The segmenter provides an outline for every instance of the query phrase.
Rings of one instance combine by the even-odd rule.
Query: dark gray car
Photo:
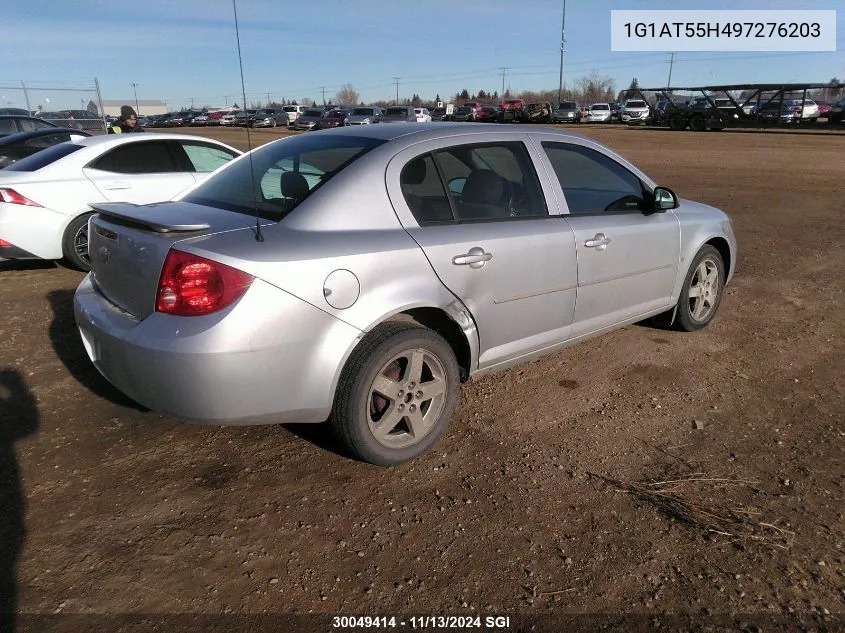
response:
[[[351,109],[349,112],[348,119],[348,125],[358,125],[373,124],[381,122],[384,114],[382,108],[375,106],[364,106]]]
[[[51,122],[36,117],[13,115],[0,115],[0,137],[45,128],[58,128],[59,126]]]
[[[394,106],[386,109],[382,118],[382,122],[416,122],[417,120],[416,114],[413,106]]]

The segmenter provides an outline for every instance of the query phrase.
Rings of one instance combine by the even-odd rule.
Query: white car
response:
[[[222,116],[219,121],[220,125],[234,125],[238,115],[243,113],[239,110],[234,110]]]
[[[609,122],[611,117],[611,111],[609,103],[596,103],[589,106],[587,113],[587,122]]]
[[[414,110],[416,117],[416,122],[431,122],[431,116],[430,111],[426,108],[415,108]]]
[[[297,105],[289,105],[281,107],[288,115],[289,119],[288,126],[292,126],[298,117],[307,109],[305,106]]]
[[[809,99],[803,100],[803,107],[801,100],[797,98],[793,103],[801,109],[800,119],[806,121],[815,121],[820,116],[819,108],[815,101]]]
[[[627,100],[623,105],[621,111],[621,119],[623,123],[635,124],[636,123],[646,123],[650,117],[650,109],[647,103],[643,100]]]
[[[104,202],[124,202],[144,204],[166,201],[202,180],[219,167],[243,153],[215,140],[180,134],[126,134],[93,136],[57,144],[14,163],[0,172],[0,259],[65,259],[73,266],[82,270],[90,269],[88,254],[88,220],[93,211],[89,205]]]

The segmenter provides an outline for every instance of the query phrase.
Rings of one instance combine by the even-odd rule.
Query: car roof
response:
[[[197,140],[231,147],[212,138],[191,135],[172,133],[148,132],[141,133],[131,133],[110,135],[97,135],[88,137],[74,142],[87,147],[92,147],[104,144],[112,144],[117,145],[153,139],[170,140]],[[236,151],[242,153],[240,149]]]
[[[55,128],[43,128],[16,133],[0,137],[0,145],[8,145],[39,137],[65,133],[79,135],[87,138],[91,136],[91,133],[73,128],[57,127]]]

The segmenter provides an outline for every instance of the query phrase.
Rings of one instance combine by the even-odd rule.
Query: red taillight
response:
[[[252,283],[254,277],[224,264],[191,254],[171,249],[166,258],[157,290],[156,311],[179,316],[193,316],[209,314],[225,308],[241,297]]]
[[[0,187],[0,200],[6,203],[28,206],[40,207],[43,206],[31,200],[20,194],[13,189],[4,187]]]

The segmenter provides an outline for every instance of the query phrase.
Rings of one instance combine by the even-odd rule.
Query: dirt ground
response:
[[[681,195],[731,212],[740,248],[738,270],[712,326],[694,335],[636,325],[521,367],[467,383],[445,439],[423,458],[399,468],[380,469],[344,458],[322,428],[313,426],[201,427],[140,409],[107,384],[89,363],[74,325],[71,298],[83,275],[51,263],[0,262],[0,478],[0,593],[6,610],[17,610],[20,630],[48,630],[42,614],[229,614],[228,630],[246,630],[237,613],[511,615],[510,630],[548,630],[650,627],[661,618],[689,627],[725,621],[735,630],[841,630],[845,624],[845,254],[845,135],[786,133],[687,133],[584,125],[577,131],[603,141]],[[57,616],[48,623],[58,630],[94,630],[95,619]],[[198,130],[203,134],[246,148],[245,130]],[[337,630],[320,618],[271,630]],[[253,132],[252,145],[280,136],[274,129]],[[666,482],[631,493],[633,483]]]

